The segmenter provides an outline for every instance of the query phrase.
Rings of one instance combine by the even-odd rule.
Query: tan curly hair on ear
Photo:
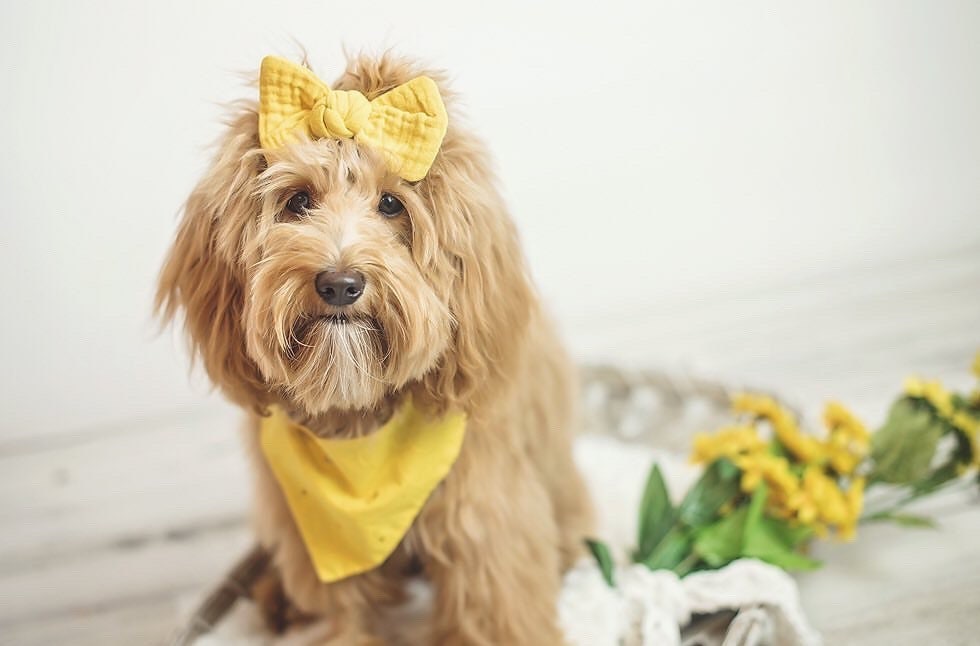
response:
[[[251,413],[246,438],[254,449],[260,415],[273,403],[323,437],[369,434],[407,397],[434,413],[459,408],[469,415],[466,438],[458,461],[423,509],[396,552],[378,569],[328,585],[318,580],[283,497],[258,451],[252,451],[257,488],[255,522],[260,541],[272,552],[284,595],[303,612],[330,618],[329,643],[373,643],[400,628],[384,624],[385,607],[399,602],[407,575],[419,569],[434,586],[434,605],[425,640],[441,644],[559,644],[555,604],[562,572],[575,560],[592,519],[587,495],[572,460],[574,374],[530,282],[515,229],[499,193],[484,145],[460,123],[441,73],[425,72],[437,81],[450,109],[450,128],[428,176],[412,184],[388,173],[379,154],[350,140],[305,140],[278,150],[260,148],[255,103],[236,104],[213,164],[191,194],[161,275],[156,305],[164,320],[181,317],[194,354],[222,393]],[[424,72],[418,66],[390,55],[354,58],[333,88],[359,90],[370,99]]]

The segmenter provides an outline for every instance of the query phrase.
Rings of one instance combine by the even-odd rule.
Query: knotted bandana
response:
[[[320,580],[330,582],[373,569],[381,564],[396,548],[434,489],[446,476],[458,457],[462,444],[466,423],[464,413],[452,413],[435,420],[418,410],[408,401],[400,407],[387,423],[370,435],[351,439],[323,439],[293,421],[279,408],[261,422],[260,443],[263,454],[283,492]]]
[[[281,58],[269,56],[262,60],[259,83],[260,100],[259,133],[261,145],[269,149],[279,148],[295,140],[300,133],[313,138],[350,138],[381,153],[389,170],[407,181],[418,181],[426,175],[435,158],[446,132],[448,117],[436,83],[430,77],[420,76],[369,101],[361,92],[332,90],[308,69]]]

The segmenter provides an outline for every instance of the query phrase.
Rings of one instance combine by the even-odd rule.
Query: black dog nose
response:
[[[326,303],[336,306],[344,306],[354,303],[363,293],[365,281],[362,273],[351,271],[325,271],[318,274],[315,279],[316,290],[320,296]]]

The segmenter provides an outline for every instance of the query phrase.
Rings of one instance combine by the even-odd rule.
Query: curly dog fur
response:
[[[167,321],[181,314],[193,350],[218,388],[252,415],[247,431],[256,477],[255,525],[259,540],[271,551],[286,597],[303,613],[331,618],[333,644],[381,643],[378,613],[401,600],[406,577],[420,568],[435,590],[428,638],[437,644],[560,644],[555,605],[562,571],[575,559],[592,520],[587,495],[571,458],[571,439],[574,423],[573,372],[529,280],[516,233],[497,188],[483,143],[461,126],[441,74],[421,70],[409,61],[387,56],[354,58],[333,88],[359,90],[370,99],[424,72],[438,81],[451,111],[450,128],[427,178],[411,184],[387,173],[379,155],[348,140],[306,140],[278,151],[260,149],[255,103],[237,104],[213,164],[191,194],[159,281],[158,309]],[[330,584],[319,582],[277,484],[255,447],[259,417],[269,405],[281,405],[297,420],[323,436],[353,436],[372,432],[406,396],[435,413],[452,408],[468,413],[467,436],[458,462],[434,493],[395,553],[379,569]],[[366,278],[363,296],[339,314],[313,288],[317,273],[333,267],[356,269]],[[396,196],[406,208],[398,217],[384,218],[376,209],[383,192]],[[285,203],[298,191],[308,192],[313,204],[301,215],[289,212]]]

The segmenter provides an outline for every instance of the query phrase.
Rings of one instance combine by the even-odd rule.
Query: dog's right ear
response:
[[[174,242],[161,271],[156,298],[156,311],[163,320],[170,322],[182,311],[193,356],[201,361],[211,379],[229,398],[243,406],[261,409],[267,402],[267,390],[256,366],[247,356],[242,321],[245,290],[242,250],[248,228],[255,225],[260,206],[254,195],[255,181],[264,164],[258,140],[258,117],[254,107],[246,107],[229,125],[229,129],[209,170],[199,182],[188,199]]]

